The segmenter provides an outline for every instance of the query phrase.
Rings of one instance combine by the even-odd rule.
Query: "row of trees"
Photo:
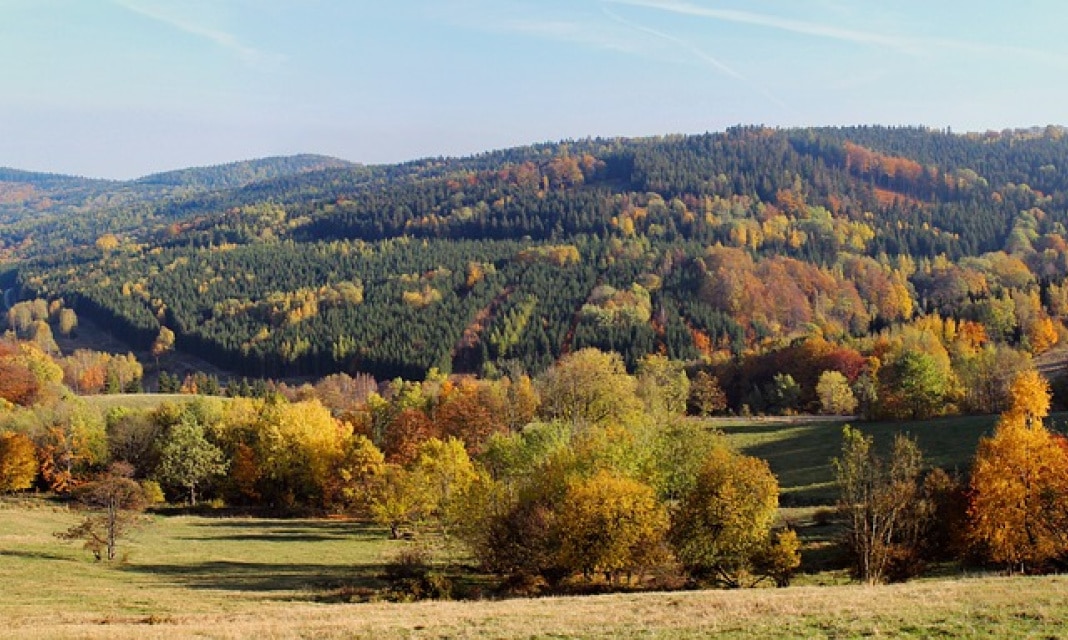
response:
[[[680,418],[689,392],[683,367],[660,356],[645,360],[637,376],[628,375],[619,356],[588,349],[567,356],[536,381],[520,376],[493,381],[451,380],[436,375],[421,383],[398,381],[354,406],[329,409],[317,399],[289,401],[277,394],[265,399],[197,399],[182,405],[165,404],[154,410],[114,409],[103,416],[76,400],[67,400],[70,417],[62,426],[54,408],[39,406],[5,412],[0,429],[5,432],[0,458],[5,477],[22,474],[5,488],[18,489],[36,481],[91,501],[115,488],[134,505],[133,481],[144,491],[157,483],[175,500],[223,499],[230,503],[285,509],[346,511],[375,518],[399,536],[406,531],[465,546],[488,570],[542,580],[553,586],[570,577],[642,580],[677,558],[694,579],[736,586],[767,576],[784,585],[799,562],[796,537],[772,530],[779,488],[766,463],[730,451],[717,435]],[[111,555],[107,517],[84,522],[66,534],[88,540],[95,553]],[[44,471],[59,431],[67,438],[69,474],[61,485]],[[110,464],[110,472],[98,481],[93,478]]]
[[[846,426],[842,455],[833,462],[842,492],[839,508],[845,522],[847,544],[857,577],[869,583],[908,578],[921,572],[926,562],[953,558],[992,563],[1013,572],[1039,572],[1059,568],[1068,560],[1068,538],[1065,527],[1068,514],[1068,439],[1050,432],[1043,422],[1049,412],[1049,384],[1034,370],[1019,373],[1011,383],[1009,406],[1003,411],[992,435],[981,439],[970,473],[965,477],[954,477],[940,469],[928,470],[915,440],[898,434],[887,457],[877,455],[871,438]]]

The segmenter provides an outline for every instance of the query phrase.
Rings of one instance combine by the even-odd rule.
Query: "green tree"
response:
[[[949,389],[949,382],[933,356],[919,351],[909,350],[902,353],[879,373],[883,389],[879,394],[884,406],[891,416],[916,420],[926,419],[944,412],[946,395]]]
[[[683,418],[678,418],[665,423],[657,424],[655,438],[651,446],[656,467],[653,480],[661,500],[675,502],[692,491],[703,466],[714,448],[723,446],[722,439],[717,432],[708,428],[704,423]]]
[[[466,515],[464,511],[466,493],[480,477],[480,471],[470,459],[461,441],[455,438],[449,438],[444,441],[432,438],[421,445],[418,455],[411,468],[411,480],[422,497],[422,510],[421,519],[436,524],[446,541],[453,526],[461,524]]]
[[[768,385],[765,395],[769,410],[776,413],[789,414],[797,410],[801,395],[801,387],[790,374],[777,373],[773,378],[772,382]]]
[[[171,427],[160,450],[160,458],[156,473],[158,480],[163,484],[183,488],[187,493],[190,505],[196,506],[198,488],[226,471],[228,465],[224,459],[223,452],[206,438],[204,425],[192,414],[184,412],[178,423]]]
[[[714,448],[702,467],[692,491],[682,499],[673,521],[670,538],[677,557],[690,574],[699,580],[710,580],[732,587],[741,586],[759,553],[765,549],[778,506],[779,485],[765,461],[742,455],[722,446]]]
[[[390,539],[400,539],[402,528],[415,522],[427,508],[428,501],[423,485],[413,478],[413,474],[400,465],[386,464],[383,478],[371,497],[370,508],[372,516],[377,523],[390,529]]]

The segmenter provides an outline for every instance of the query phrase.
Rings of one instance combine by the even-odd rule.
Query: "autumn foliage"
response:
[[[1044,569],[1051,561],[1068,554],[1068,451],[1062,437],[1052,435],[1042,423],[1049,410],[1049,385],[1035,371],[1026,371],[1012,382],[1011,405],[998,422],[994,435],[980,442],[971,478],[970,533],[971,541],[986,558],[1013,571],[1032,571]]]

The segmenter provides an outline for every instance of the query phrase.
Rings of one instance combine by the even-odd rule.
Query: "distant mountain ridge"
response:
[[[321,155],[304,154],[291,156],[279,156],[157,173],[131,180],[107,180],[0,167],[0,246],[22,243],[29,238],[59,242],[59,246],[69,246],[92,241],[95,235],[104,231],[121,233],[135,231],[143,221],[146,211],[167,208],[210,193],[220,193],[257,183],[293,177],[317,171],[349,169],[360,166],[344,160]],[[75,229],[65,228],[72,217],[82,218],[91,229],[82,234]]]
[[[300,154],[289,156],[276,156],[209,166],[188,168],[152,174],[130,181],[137,184],[195,188],[208,190],[237,188],[255,182],[331,168],[346,168],[357,166],[353,163],[333,157],[311,154]]]
[[[255,181],[321,169],[359,166],[355,163],[334,157],[315,154],[298,154],[285,156],[273,156],[211,165],[195,166],[154,173],[127,180],[82,177],[78,175],[43,171],[32,171],[11,167],[0,166],[0,182],[31,184],[43,188],[76,184],[85,185],[115,186],[133,184],[151,184],[175,186],[198,186],[204,188],[231,188]]]

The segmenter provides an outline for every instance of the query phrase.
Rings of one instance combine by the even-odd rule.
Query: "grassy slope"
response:
[[[703,637],[713,633],[725,637],[901,636],[998,637],[1055,637],[1068,617],[1068,579],[1061,577],[1029,578],[975,578],[881,587],[801,587],[782,590],[716,591],[456,603],[374,604],[328,604],[319,602],[342,586],[374,586],[382,557],[393,548],[381,531],[342,521],[294,521],[202,518],[189,516],[158,518],[126,549],[131,553],[126,565],[111,567],[92,562],[84,550],[56,541],[51,534],[70,525],[77,517],[61,507],[0,507],[0,582],[5,588],[0,605],[0,637],[35,638],[333,637],[422,638],[461,637]]]
[[[781,482],[783,505],[833,504],[835,499],[834,474],[829,461],[841,452],[843,422],[802,420],[795,422],[776,419],[763,422],[727,420],[710,422],[725,433],[731,443],[745,453],[767,460]],[[884,422],[855,424],[861,431],[874,437],[877,449],[887,450],[896,433],[903,432],[915,437],[929,464],[953,470],[965,471],[970,465],[980,437],[992,432],[997,416],[966,416],[944,418],[921,422]],[[1064,420],[1063,414],[1054,418]]]
[[[105,411],[117,407],[124,407],[142,410],[153,410],[166,402],[181,404],[192,401],[196,396],[185,394],[137,393],[139,394],[114,394],[82,396],[87,402],[100,408]]]

